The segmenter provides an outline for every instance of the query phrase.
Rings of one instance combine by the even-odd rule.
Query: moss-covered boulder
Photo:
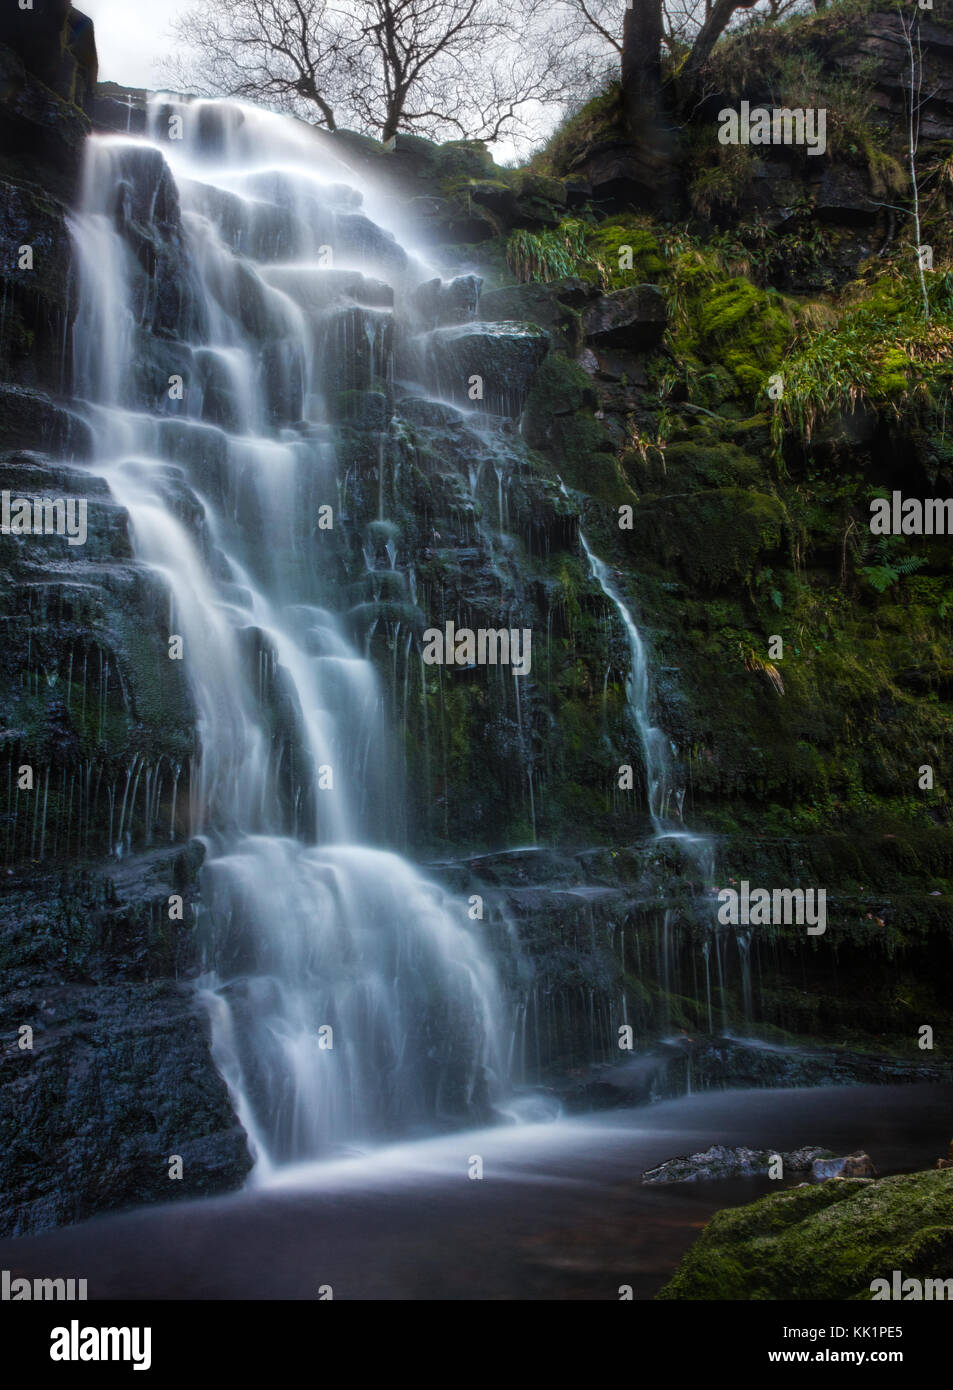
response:
[[[700,490],[686,498],[644,496],[635,514],[632,536],[636,550],[655,559],[664,572],[682,572],[692,584],[707,592],[748,579],[761,556],[779,550],[787,523],[784,505],[778,498],[762,491],[727,486],[716,490]]]
[[[718,1212],[683,1261],[674,1277],[656,1296],[661,1299],[714,1300],[770,1299],[821,1300],[871,1300],[871,1281],[890,1278],[896,1269],[906,1278],[943,1279],[953,1276],[953,1172],[946,1170],[880,1179],[833,1179],[818,1186],[788,1189],[740,1208]]]

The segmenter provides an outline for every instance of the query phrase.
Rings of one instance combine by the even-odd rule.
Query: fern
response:
[[[506,257],[508,266],[521,283],[535,282],[548,282],[573,276],[584,268],[593,268],[595,264],[587,249],[588,226],[580,219],[565,219],[557,228],[537,234],[521,229],[514,231],[507,240]]]
[[[879,563],[861,567],[861,572],[876,591],[881,594],[903,577],[917,571],[926,563],[923,557],[908,555],[904,556],[890,555],[890,541],[886,537],[881,539],[877,547],[876,556]]]

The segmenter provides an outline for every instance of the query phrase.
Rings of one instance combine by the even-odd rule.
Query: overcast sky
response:
[[[137,0],[79,0],[78,8],[92,18],[95,25],[101,80],[117,82],[127,86],[153,88],[162,83],[155,69],[155,60],[172,52],[173,40],[169,33],[172,18],[190,9],[190,0]]]
[[[100,80],[116,82],[124,86],[154,89],[165,86],[162,74],[156,68],[157,60],[170,55],[177,46],[171,31],[171,20],[192,8],[193,0],[139,0],[79,0],[78,8],[94,20],[100,67]],[[500,163],[515,156],[516,149],[509,140],[500,140],[492,146],[492,154]]]

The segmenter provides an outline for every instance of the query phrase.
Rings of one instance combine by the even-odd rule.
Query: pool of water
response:
[[[387,1147],[335,1161],[284,1169],[266,1183],[223,1198],[178,1202],[91,1220],[75,1227],[0,1243],[0,1265],[18,1276],[87,1278],[90,1299],[317,1299],[322,1286],[330,1285],[335,1299],[442,1300],[618,1299],[619,1285],[630,1284],[636,1298],[651,1298],[716,1209],[752,1200],[780,1184],[757,1178],[645,1187],[641,1173],[668,1158],[719,1143],[785,1150],[813,1143],[842,1153],[865,1148],[882,1174],[926,1168],[946,1152],[953,1130],[953,1086],[897,1086],[710,1092],[612,1113],[462,1132]]]

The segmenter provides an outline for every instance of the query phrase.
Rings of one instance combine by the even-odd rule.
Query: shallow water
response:
[[[947,1149],[953,1129],[953,1086],[943,1085],[720,1092],[691,1096],[642,1108],[535,1124],[463,1132],[384,1148],[348,1159],[284,1169],[266,1185],[224,1198],[184,1202],[101,1218],[65,1230],[0,1243],[0,1267],[31,1277],[86,1277],[91,1298],[172,1299],[317,1299],[321,1285],[332,1285],[334,1299],[446,1300],[553,1299],[617,1299],[620,1284],[630,1284],[637,1299],[656,1293],[715,1209],[749,1201],[779,1186],[767,1179],[738,1179],[674,1186],[641,1186],[641,1172],[668,1158],[722,1143],[786,1150],[813,1143],[841,1152],[867,1149],[882,1174],[928,1167]],[[483,1180],[467,1177],[474,1155],[483,1157]]]

